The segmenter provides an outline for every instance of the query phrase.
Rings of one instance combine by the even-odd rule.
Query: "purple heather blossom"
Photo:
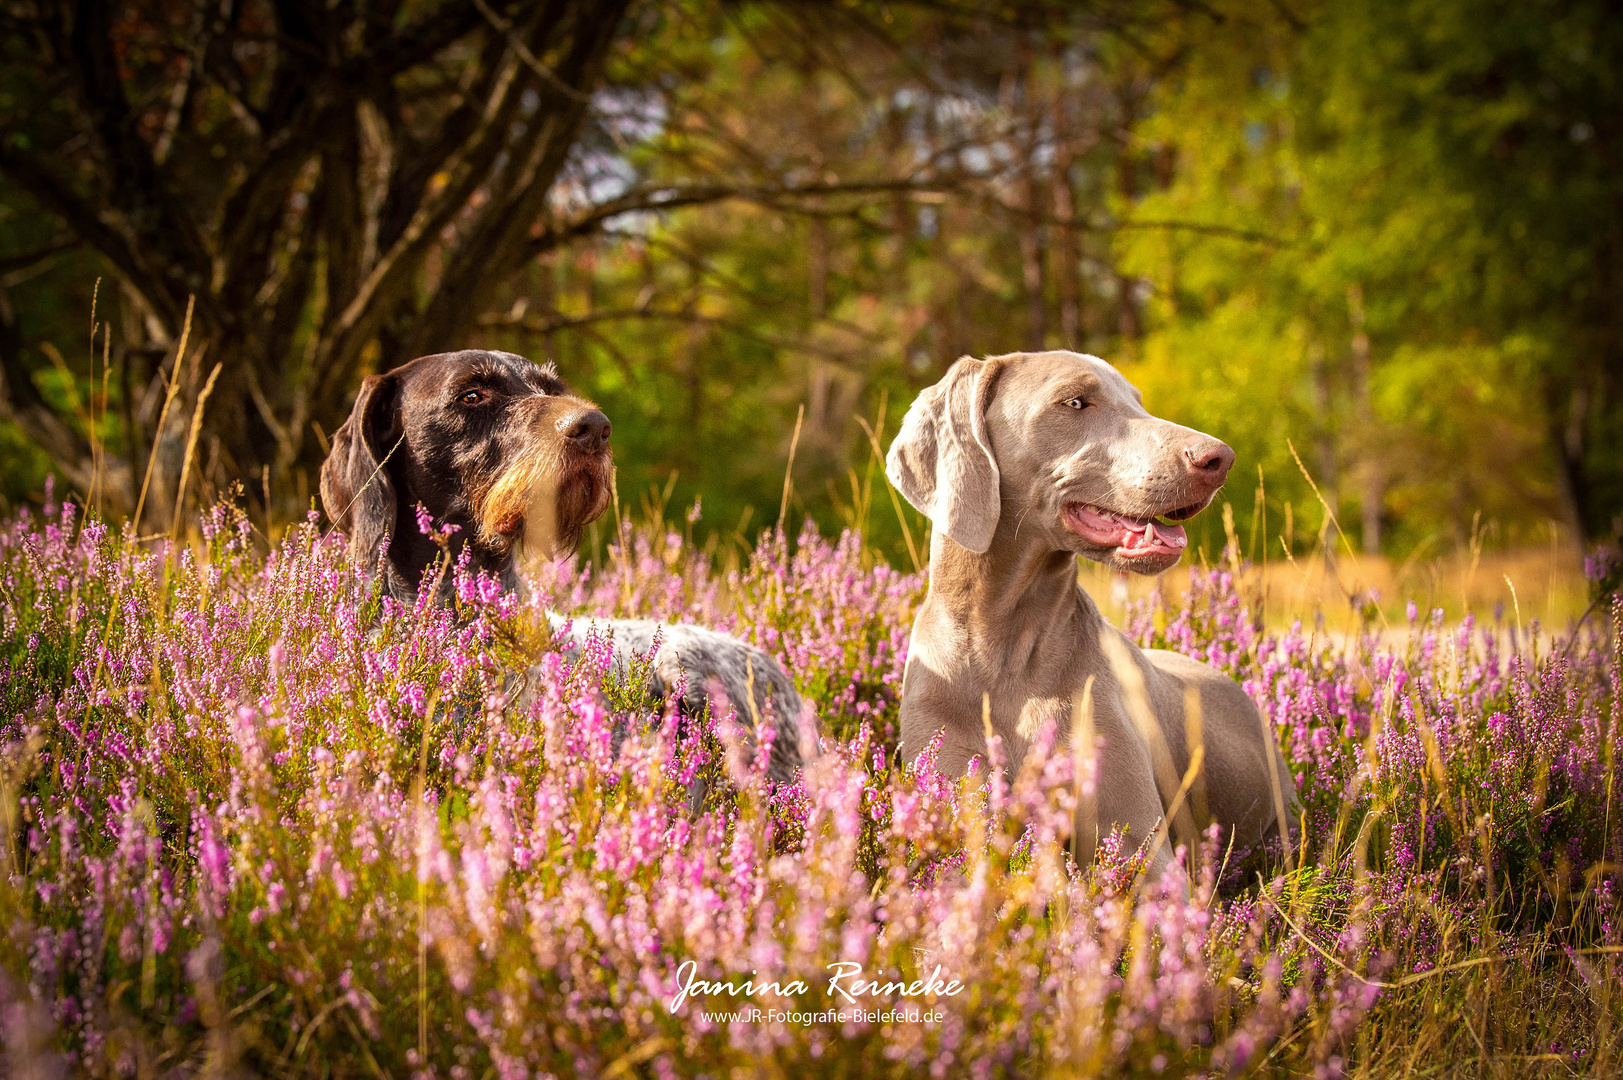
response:
[[[896,761],[897,712],[909,630],[925,581],[877,562],[858,534],[770,533],[728,574],[674,530],[623,528],[602,567],[569,560],[548,568],[528,599],[453,565],[457,610],[378,599],[345,560],[342,541],[305,521],[263,553],[241,514],[220,506],[205,516],[198,551],[108,531],[53,496],[1,525],[0,790],[14,791],[26,860],[7,863],[12,895],[28,897],[0,954],[0,1041],[47,1071],[63,1060],[86,1073],[114,1073],[185,1046],[196,1058],[250,1021],[262,1043],[324,1056],[365,1050],[391,1076],[600,1075],[624,1061],[664,1076],[881,1063],[929,1075],[1019,1074],[1052,1061],[1055,1071],[1240,1073],[1278,1048],[1296,1072],[1342,1075],[1387,981],[1449,965],[1464,934],[1518,956],[1510,915],[1557,882],[1585,918],[1586,942],[1616,950],[1623,814],[1606,812],[1619,737],[1617,666],[1606,628],[1593,621],[1568,651],[1532,653],[1501,622],[1447,626],[1410,604],[1408,639],[1395,647],[1369,633],[1334,648],[1301,624],[1270,631],[1244,569],[1195,570],[1187,597],[1154,596],[1128,613],[1134,639],[1205,660],[1239,680],[1259,703],[1302,793],[1291,842],[1307,864],[1285,875],[1280,850],[1234,851],[1216,830],[1177,857],[1191,888],[1143,879],[1144,857],[1108,834],[1093,863],[1075,864],[1070,817],[1097,777],[1076,775],[1063,733],[1045,726],[1014,773],[996,741],[968,779],[938,773],[939,735],[912,764]],[[820,716],[819,750],[790,784],[769,781],[764,740],[752,751],[732,710],[694,717],[610,677],[611,643],[591,637],[573,664],[549,645],[546,610],[691,620],[734,632],[782,660]],[[686,968],[708,983],[804,985],[750,1004],[812,1013],[828,1008],[829,965],[845,960],[883,984],[942,976],[974,991],[929,999],[941,1021],[725,1022],[702,1015],[743,1003],[725,989],[668,1009]],[[1572,950],[1584,980],[1617,979],[1610,956]],[[874,1012],[909,1005],[894,989],[873,995]]]

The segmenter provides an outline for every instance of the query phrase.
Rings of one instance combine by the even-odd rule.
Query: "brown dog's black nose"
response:
[[[564,437],[576,448],[586,452],[597,452],[607,447],[611,430],[611,423],[602,411],[595,409],[590,409],[565,418],[560,425]]]
[[[1196,474],[1217,479],[1220,484],[1232,466],[1235,459],[1234,451],[1227,445],[1219,440],[1207,438],[1195,442],[1185,447],[1183,452],[1189,469]]]

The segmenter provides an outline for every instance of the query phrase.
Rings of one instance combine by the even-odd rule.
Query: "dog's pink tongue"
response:
[[[1068,516],[1076,532],[1095,543],[1116,547],[1120,555],[1128,557],[1155,554],[1180,553],[1188,544],[1183,525],[1167,524],[1152,520],[1136,520],[1100,512],[1087,505],[1075,505],[1068,511]]]
[[[1174,524],[1169,525],[1151,520],[1129,522],[1126,532],[1126,540],[1118,547],[1118,553],[1126,558],[1155,554],[1177,554],[1186,546],[1187,541],[1183,526]]]
[[[1184,527],[1180,524],[1167,524],[1156,521],[1153,525],[1156,540],[1164,547],[1175,549],[1181,549],[1187,546],[1187,537]]]

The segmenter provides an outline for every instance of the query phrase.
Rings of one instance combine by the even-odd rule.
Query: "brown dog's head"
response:
[[[611,494],[610,422],[594,404],[571,395],[553,368],[510,353],[468,350],[422,357],[363,382],[348,419],[336,432],[321,474],[321,497],[329,518],[349,536],[352,556],[368,561],[376,559],[380,542],[389,537],[388,568],[392,590],[413,594],[440,547],[418,527],[416,507],[420,504],[436,522],[458,526],[450,541],[455,555],[471,547],[472,566],[510,579],[518,550],[548,556],[572,550],[583,527],[605,511]]]
[[[909,411],[887,457],[887,475],[908,501],[929,517],[937,530],[971,552],[986,553],[1001,527],[1021,542],[1042,542],[1124,571],[1159,573],[1178,561],[1187,542],[1181,522],[1204,509],[1224,482],[1235,457],[1231,448],[1215,438],[1147,414],[1138,391],[1112,366],[1096,357],[1061,351],[958,360],[940,382],[922,392]]]

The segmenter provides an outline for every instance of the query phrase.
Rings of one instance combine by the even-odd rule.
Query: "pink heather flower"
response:
[[[1006,767],[998,745],[967,782],[936,770],[939,735],[913,763],[897,761],[895,725],[909,626],[925,582],[875,562],[858,537],[771,534],[728,575],[674,529],[627,529],[606,566],[566,559],[521,604],[491,579],[453,568],[459,610],[378,600],[345,561],[342,539],[301,523],[263,557],[244,541],[241,523],[221,509],[204,521],[211,552],[154,551],[57,513],[0,521],[0,621],[15,646],[0,675],[17,708],[0,716],[0,760],[39,742],[43,769],[19,797],[29,915],[11,931],[20,948],[0,969],[0,1034],[9,1049],[36,1001],[52,1041],[93,1071],[114,1072],[126,1041],[217,1017],[269,984],[328,990],[333,1022],[294,1034],[272,1009],[255,1014],[277,1044],[309,1034],[311,1055],[365,1038],[387,1072],[444,1076],[602,1070],[668,1027],[743,1073],[845,1051],[858,1034],[874,1058],[941,1075],[1014,1073],[1037,1056],[1109,1073],[1156,1064],[1175,1074],[1239,1073],[1272,1051],[1289,1072],[1336,1076],[1380,989],[1346,972],[1426,971],[1495,922],[1482,897],[1565,877],[1600,943],[1619,943],[1614,838],[1605,832],[1613,680],[1601,636],[1537,657],[1515,629],[1465,620],[1446,630],[1410,606],[1407,642],[1355,636],[1332,648],[1312,627],[1265,628],[1246,572],[1193,570],[1184,598],[1158,592],[1127,615],[1134,639],[1214,663],[1257,698],[1302,792],[1301,838],[1317,884],[1299,899],[1310,948],[1235,866],[1266,854],[1223,850],[1216,835],[1189,868],[1192,892],[1139,878],[1142,862],[1114,832],[1091,864],[1074,865],[1068,841],[1076,790],[1064,733],[1045,725],[1024,768]],[[533,638],[547,610],[682,618],[726,629],[774,653],[794,675],[821,722],[805,736],[822,750],[790,784],[770,784],[732,722],[681,716],[669,702],[627,707],[603,689],[611,643],[592,640],[574,664]],[[664,1011],[684,961],[709,978],[805,978],[818,1003],[830,957],[849,957],[887,979],[943,972],[973,985],[974,997],[940,998],[943,1021],[928,1025],[701,1025],[695,1000],[677,1022]],[[1359,878],[1328,851],[1378,805],[1385,837]],[[156,1003],[113,1022],[98,1005],[152,963]],[[1451,805],[1494,814],[1491,833],[1456,828],[1437,808],[1436,757]],[[414,1059],[419,949],[429,982],[430,1053]],[[1615,977],[1606,960],[1572,954],[1590,986]],[[691,1062],[673,1049],[648,1059],[649,1072],[672,1076]],[[573,1061],[539,1055],[541,1017]],[[110,636],[98,616],[120,604]]]

